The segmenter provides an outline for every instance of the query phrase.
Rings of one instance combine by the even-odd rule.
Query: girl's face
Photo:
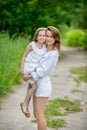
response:
[[[55,39],[54,39],[52,34],[51,31],[47,30],[46,35],[46,42],[48,46],[53,46],[55,42]]]
[[[37,42],[42,43],[46,42],[45,41],[46,36],[45,35],[45,30],[40,30],[42,31],[39,31],[37,38]]]

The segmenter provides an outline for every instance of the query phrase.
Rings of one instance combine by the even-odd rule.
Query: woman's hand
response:
[[[32,78],[31,74],[26,75],[25,73],[23,76],[22,76],[24,81],[28,81],[31,77]]]

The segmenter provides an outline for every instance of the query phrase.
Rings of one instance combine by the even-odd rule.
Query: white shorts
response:
[[[36,82],[37,84],[37,89],[35,93],[33,94],[37,97],[50,97],[51,95],[52,88],[51,84],[50,77],[46,76],[42,78],[41,78]]]

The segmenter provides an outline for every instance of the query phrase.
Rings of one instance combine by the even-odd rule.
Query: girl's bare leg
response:
[[[33,102],[34,114],[38,122],[38,130],[46,130],[47,129],[47,125],[46,120],[44,116],[44,112],[45,112],[46,105],[48,98],[46,97],[37,97],[33,96]]]
[[[36,83],[32,84],[33,85],[29,84],[26,96],[25,95],[24,103],[28,106],[32,95],[36,90]]]
[[[36,91],[36,84],[35,83],[31,85],[30,83],[28,86],[28,87],[26,95],[23,103],[19,104],[21,105],[21,109],[24,114],[28,117],[30,116],[30,114],[28,108],[32,94]]]

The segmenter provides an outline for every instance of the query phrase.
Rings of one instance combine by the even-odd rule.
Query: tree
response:
[[[2,30],[8,31],[11,37],[14,34],[18,35],[19,33],[33,35],[34,31],[39,27],[47,27],[48,25],[52,25],[61,29],[63,25],[78,27],[82,27],[87,28],[86,20],[87,18],[86,14],[87,10],[87,8],[85,8],[86,2],[86,0],[73,0],[67,1],[69,0],[63,0],[61,3],[61,0],[52,0],[54,1],[46,0],[4,0],[0,0],[0,11],[1,9],[0,16],[0,31],[4,31]]]

